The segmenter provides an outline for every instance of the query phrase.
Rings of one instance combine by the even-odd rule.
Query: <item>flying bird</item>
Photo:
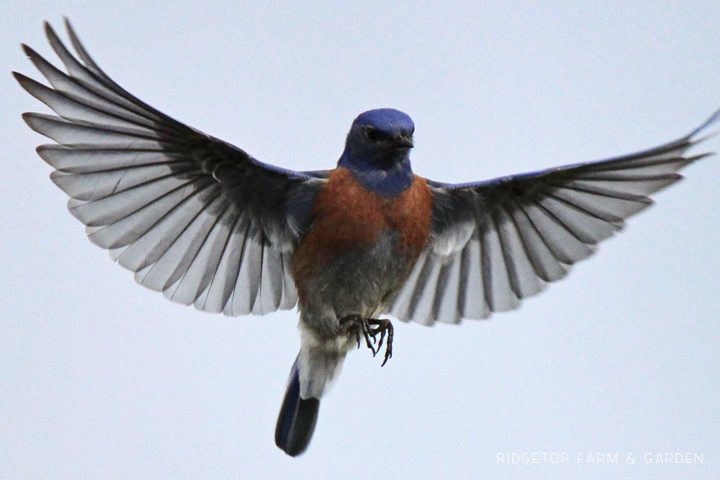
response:
[[[28,112],[22,116],[29,127],[57,143],[38,146],[38,155],[54,168],[50,179],[70,197],[68,208],[85,226],[90,241],[109,251],[112,259],[135,274],[136,281],[176,302],[202,310],[231,316],[266,313],[298,306],[301,347],[291,372],[275,431],[275,444],[291,457],[306,450],[316,425],[320,400],[338,374],[348,351],[363,344],[388,361],[392,354],[393,326],[382,314],[427,325],[437,322],[455,323],[517,308],[521,299],[540,293],[548,283],[564,278],[571,265],[593,254],[598,243],[623,229],[625,219],[652,205],[647,196],[680,180],[678,170],[710,154],[688,155],[688,149],[704,139],[699,136],[720,118],[720,110],[692,132],[663,146],[607,160],[576,164],[478,182],[448,185],[413,174],[409,157],[413,144],[414,123],[408,115],[390,107],[366,111],[353,121],[336,169],[298,172],[260,162],[241,149],[188,126],[156,110],[121,88],[91,59],[66,18],[67,33],[76,54],[70,52],[46,22],[47,39],[67,70],[61,71],[25,44],[23,50],[51,86],[13,72],[20,85],[59,116]]]

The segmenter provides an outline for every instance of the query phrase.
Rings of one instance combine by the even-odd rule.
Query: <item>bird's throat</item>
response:
[[[366,188],[379,195],[385,197],[393,197],[400,194],[410,187],[413,181],[413,174],[409,159],[401,162],[397,162],[390,168],[386,169],[378,168],[361,169],[349,167],[355,179]]]

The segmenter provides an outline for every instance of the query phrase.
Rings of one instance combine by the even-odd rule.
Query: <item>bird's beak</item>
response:
[[[413,140],[411,136],[400,135],[393,137],[392,141],[397,148],[405,148],[410,149],[414,147]]]

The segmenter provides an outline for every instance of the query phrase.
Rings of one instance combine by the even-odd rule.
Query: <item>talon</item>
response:
[[[358,348],[360,348],[360,334],[362,329],[362,334],[366,341],[367,346],[373,353],[374,357],[379,350],[375,349],[373,342],[369,339],[372,335],[369,324],[367,319],[358,314],[350,314],[338,320],[341,327],[346,324],[350,324],[347,328],[348,334],[354,330],[358,344]]]
[[[382,346],[386,335],[386,330],[381,330],[380,332],[381,336],[378,344],[378,348],[379,350]]]
[[[368,320],[361,316],[360,324],[363,330],[363,334],[365,338],[367,346],[373,352],[373,356],[375,356],[377,352],[376,351],[373,344],[370,339],[371,335],[370,332],[370,328],[368,324]]]
[[[388,341],[384,360],[382,364],[381,363],[381,367],[385,365],[387,362],[392,356],[392,340],[393,332],[392,328],[391,328],[388,335]]]
[[[347,323],[346,331],[350,336],[354,331],[359,349],[361,341],[360,337],[361,333],[365,339],[367,347],[372,351],[374,357],[379,353],[387,335],[386,350],[381,366],[384,366],[392,356],[392,347],[394,328],[391,322],[385,319],[378,319],[366,318],[358,314],[349,314],[339,320],[339,325],[342,329]],[[378,342],[377,338],[377,334],[381,334]]]
[[[392,356],[392,345],[394,332],[394,328],[391,322],[385,319],[369,319],[368,323],[373,326],[375,335],[380,333],[381,337],[378,346],[378,352],[381,347],[386,334],[387,336],[386,350],[384,360],[381,366],[384,366]]]

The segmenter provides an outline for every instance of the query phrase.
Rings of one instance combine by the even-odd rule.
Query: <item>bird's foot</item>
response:
[[[368,319],[358,314],[349,314],[339,320],[340,327],[345,329],[348,335],[355,335],[359,349],[361,342],[361,332],[366,342],[367,347],[373,351],[373,357],[377,353],[374,346],[374,336],[371,332],[371,328]]]
[[[379,352],[387,334],[386,350],[384,360],[381,366],[384,366],[388,360],[392,357],[392,346],[394,330],[391,320],[366,318],[358,314],[350,314],[340,319],[339,324],[341,328],[345,328],[348,335],[355,335],[359,349],[361,342],[361,333],[365,340],[368,348],[372,351],[374,356]],[[377,334],[381,334],[378,342],[377,338]]]
[[[372,336],[374,342],[376,335],[381,334],[377,347],[377,351],[379,352],[387,334],[386,350],[383,362],[381,365],[382,368],[392,356],[392,347],[394,331],[394,328],[390,320],[384,319],[368,319]]]

